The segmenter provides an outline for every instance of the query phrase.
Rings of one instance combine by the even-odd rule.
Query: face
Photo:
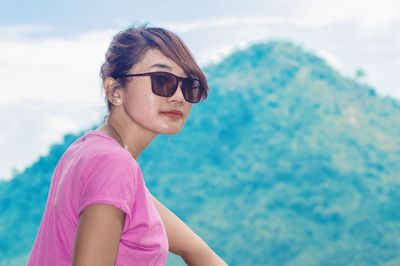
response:
[[[123,107],[125,112],[132,122],[149,131],[162,134],[176,134],[182,129],[190,113],[192,107],[192,103],[186,101],[183,96],[181,89],[181,82],[179,82],[176,92],[170,97],[163,97],[153,94],[151,87],[151,79],[149,76],[129,77],[125,88],[121,91],[122,95]],[[158,49],[151,49],[146,52],[140,62],[134,65],[128,74],[133,74],[160,71],[169,72],[177,76],[187,77],[182,68],[171,59],[165,56]],[[182,116],[167,113],[172,110],[183,112]]]

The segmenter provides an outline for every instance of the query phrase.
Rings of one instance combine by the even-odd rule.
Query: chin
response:
[[[152,123],[151,125],[147,125],[144,123],[141,124],[141,127],[149,131],[157,134],[174,135],[178,134],[181,131],[185,124],[183,123],[165,123],[164,121],[161,123]]]
[[[175,135],[179,133],[180,131],[180,129],[165,129],[161,131],[159,131],[159,134],[171,135]]]
[[[153,129],[155,129],[154,131],[160,134],[173,135],[177,134],[181,131],[185,124],[186,123],[163,123],[161,124],[160,124]]]

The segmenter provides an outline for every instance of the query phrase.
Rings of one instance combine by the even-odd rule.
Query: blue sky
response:
[[[207,19],[211,17],[216,18],[221,18],[229,16],[258,16],[275,15],[279,13],[289,15],[293,10],[293,4],[297,1],[251,1],[244,3],[237,1],[230,1],[226,0],[216,1],[204,0],[206,1],[179,1],[175,0],[165,1],[123,1],[119,0],[113,1],[97,1],[89,0],[81,1],[77,0],[65,1],[26,1],[2,1],[2,8],[0,15],[0,22],[2,25],[29,24],[38,24],[55,26],[62,31],[73,33],[94,30],[101,28],[116,27],[136,20],[141,21],[161,22],[170,21],[187,21]]]
[[[178,33],[185,41],[202,66],[219,60],[234,50],[244,48],[252,43],[274,39],[289,39],[322,57],[343,74],[351,77],[359,67],[367,73],[364,81],[376,88],[380,94],[400,98],[400,76],[397,72],[400,68],[400,2],[396,0],[334,0],[322,0],[210,1],[157,1],[24,1],[0,1],[0,69],[1,85],[0,110],[3,114],[0,118],[1,125],[8,125],[0,129],[0,179],[9,177],[12,168],[23,169],[40,155],[46,153],[50,144],[61,140],[63,133],[71,131],[76,132],[99,120],[103,114],[104,107],[98,73],[104,54],[113,34],[130,24],[149,22],[153,25],[166,27]]]

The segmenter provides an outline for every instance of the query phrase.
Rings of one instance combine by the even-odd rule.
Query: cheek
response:
[[[187,103],[187,106],[185,108],[185,114],[186,112],[188,117],[189,116],[192,108],[192,104],[191,103]]]
[[[138,86],[129,88],[126,94],[126,99],[125,103],[127,108],[132,112],[139,113],[140,115],[144,115],[158,111],[154,110],[159,106],[158,100],[152,92],[151,89],[145,86],[138,84]]]

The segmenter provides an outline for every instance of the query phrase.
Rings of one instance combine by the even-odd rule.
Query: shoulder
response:
[[[86,163],[81,175],[80,176],[80,184],[83,195],[84,194],[89,198],[93,198],[98,199],[99,195],[113,195],[117,198],[124,198],[131,202],[134,193],[141,182],[142,176],[141,171],[137,162],[130,154],[129,152],[115,145],[110,147],[106,146],[96,148],[95,153],[91,153],[89,157],[86,159]]]
[[[129,152],[125,149],[120,146],[117,142],[110,137],[95,131],[91,131],[82,137],[83,143],[82,151],[85,155],[85,161],[88,162],[88,166],[92,166],[95,165],[100,166],[104,164],[111,166],[124,166],[124,165],[137,168],[139,165],[135,158],[133,158]]]
[[[92,155],[91,161],[97,163],[109,163],[118,165],[122,165],[126,164],[137,167],[138,166],[138,162],[134,159],[128,151],[122,148],[108,147],[101,147],[103,148],[97,150],[96,154]]]
[[[142,178],[142,173],[138,163],[127,150],[121,147],[118,142],[103,133],[94,132],[93,131],[87,133],[78,140],[69,156],[74,161],[70,161],[70,166],[76,169],[82,186],[88,183],[93,182],[107,183],[112,181],[116,181],[125,183],[129,183],[133,182],[135,186],[138,181]]]
[[[108,172],[113,171],[115,172],[128,174],[129,173],[135,175],[140,168],[138,162],[133,158],[129,152],[123,149],[119,148],[109,148],[103,147],[102,149],[98,149],[96,153],[91,156],[88,162],[87,166],[87,170],[91,171],[92,170],[97,169],[96,172],[101,171]]]

